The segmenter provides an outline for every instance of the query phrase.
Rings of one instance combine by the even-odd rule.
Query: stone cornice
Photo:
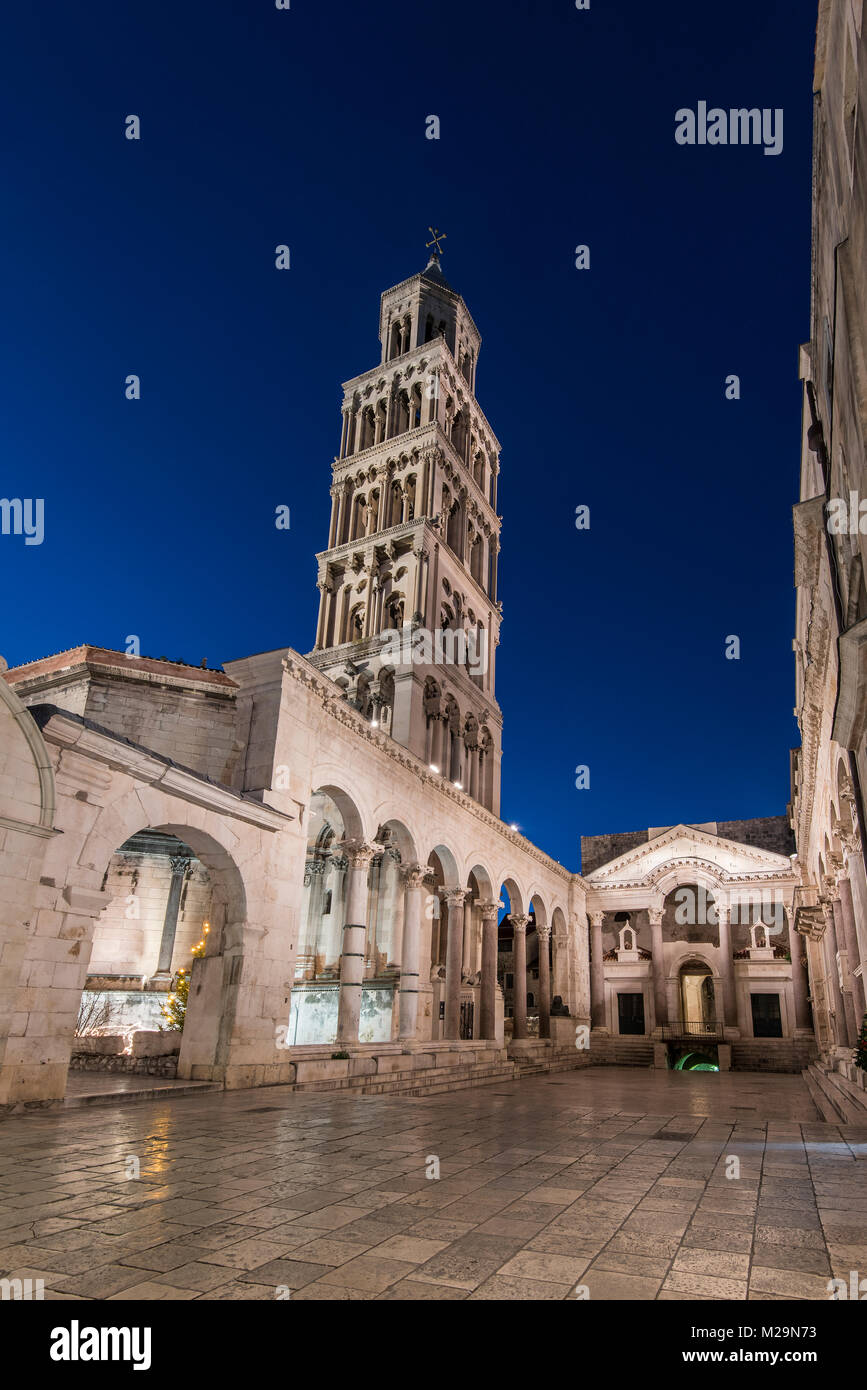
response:
[[[704,869],[722,882],[737,883],[754,877],[781,876],[799,881],[793,874],[791,859],[767,849],[758,849],[735,840],[729,840],[683,824],[678,824],[625,852],[586,876],[587,888],[626,887],[637,887],[671,872],[672,867],[691,864]],[[657,868],[641,874],[641,862],[670,845],[685,840],[711,850],[711,858],[705,859],[694,853],[664,860]],[[756,863],[757,869],[745,874],[730,873],[717,864],[713,856],[719,853],[736,853],[739,857]],[[632,869],[639,869],[628,878],[616,878]]]
[[[19,692],[30,694],[33,689],[46,690],[57,684],[67,684],[72,680],[82,680],[95,676],[144,682],[225,697],[235,694],[235,684],[225,672],[148,657],[137,657],[103,648],[81,646],[13,668],[4,673],[7,683]]]
[[[459,467],[474,496],[475,505],[487,523],[493,536],[498,537],[501,530],[502,520],[473,476],[471,470],[457,452],[441,423],[435,420],[431,420],[410,430],[381,441],[363,450],[336,460],[332,464],[333,486],[347,481],[358,464],[363,473],[382,455],[381,468],[399,462],[402,454],[417,450],[422,454],[426,437],[430,436],[430,447],[444,448],[451,456],[450,461],[452,468]],[[396,450],[391,446],[409,441],[407,447]]]
[[[41,725],[42,735],[47,742],[101,763],[187,802],[270,831],[284,830],[293,816],[252,800],[193,771],[173,763],[168,758],[132,743],[120,736],[80,718],[48,706],[38,707],[45,717]]]
[[[502,618],[501,601],[492,599],[471,573],[467,565],[461,561],[445,540],[435,528],[431,519],[426,517],[419,517],[410,522],[402,523],[351,542],[346,542],[333,549],[315,553],[318,567],[337,563],[341,560],[349,561],[354,553],[386,545],[402,536],[416,544],[418,539],[427,539],[430,543],[423,548],[429,557],[437,546],[442,546],[447,553],[452,556],[461,568],[461,583],[474,590],[478,598],[477,606],[484,605],[490,614],[497,632]]]
[[[761,883],[773,883],[794,887],[800,882],[799,877],[790,870],[761,870],[745,873],[729,873],[712,861],[695,856],[682,856],[665,860],[645,875],[628,879],[622,878],[612,882],[605,882],[587,878],[586,885],[589,901],[595,893],[614,894],[621,890],[640,888],[652,888],[673,871],[682,868],[702,871],[712,877],[722,886],[734,886]]]
[[[457,805],[528,857],[533,859],[566,883],[573,882],[583,887],[584,879],[550,857],[466,794],[456,788],[443,777],[430,771],[429,766],[380,730],[373,729],[365,718],[346,701],[340,687],[300,654],[290,649],[283,663],[287,675],[311,691],[318,699],[324,712],[368,742],[423,783],[431,793]]]
[[[390,387],[395,372],[401,372],[407,365],[414,365],[412,359],[417,356],[420,367],[421,361],[441,360],[452,370],[457,388],[462,389],[471,402],[489,437],[494,450],[499,456],[501,445],[471,387],[464,377],[444,338],[439,338],[417,346],[387,363],[381,363],[341,384],[345,397],[352,390],[359,390],[359,383],[381,378],[387,379]]]

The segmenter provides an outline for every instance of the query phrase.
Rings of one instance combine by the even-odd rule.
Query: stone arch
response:
[[[686,1025],[698,1033],[715,1031],[720,1003],[718,987],[721,977],[715,960],[704,953],[692,951],[671,964],[670,978],[676,978],[680,1016]]]
[[[4,885],[0,902],[0,1106],[17,1099],[35,1067],[28,1065],[30,1041],[19,1033],[10,1038],[13,1015],[22,1012],[20,991],[28,984],[22,977],[30,942],[44,855],[53,833],[56,806],[54,775],[48,749],[35,720],[2,676],[7,664],[0,658],[0,774],[6,782],[6,790],[0,793],[0,811],[4,828],[3,845],[0,851],[0,876]]]
[[[332,768],[313,769],[311,799],[319,793],[328,796],[339,810],[344,822],[345,836],[352,839],[364,839],[366,826],[370,826],[373,816],[364,814],[360,808],[362,799],[356,788],[346,784],[350,782],[342,769],[337,772]]]
[[[572,985],[570,977],[569,946],[567,917],[563,908],[558,904],[553,908],[551,921],[552,925],[551,938],[552,960],[552,1012],[558,1015],[570,1012],[571,1006]]]
[[[264,897],[264,877],[258,858],[261,848],[258,833],[238,822],[230,826],[226,817],[178,799],[156,788],[143,788],[124,779],[125,785],[118,796],[108,798],[73,860],[75,841],[62,846],[55,840],[46,859],[45,871],[65,885],[62,893],[77,914],[63,927],[71,944],[68,954],[76,965],[76,985],[63,992],[54,1025],[61,1042],[53,1084],[62,1095],[76,1020],[89,966],[98,913],[109,901],[101,887],[114,852],[140,831],[148,829],[176,837],[191,848],[208,873],[212,884],[211,927],[205,956],[193,963],[187,1012],[178,1065],[178,1077],[225,1081],[235,1032],[237,1000],[245,954],[270,923],[270,909]]]
[[[504,892],[508,899],[507,915],[523,914],[525,910],[524,906],[525,898],[520,888],[514,878],[507,874],[501,880],[501,885],[497,896],[502,899]]]
[[[427,903],[425,915],[430,922],[430,963],[431,981],[444,980],[447,955],[447,919],[440,895],[440,890],[460,887],[461,881],[456,857],[448,847],[440,843],[430,850],[426,862],[431,871],[430,879],[425,884]]]
[[[494,897],[492,876],[487,868],[478,860],[473,860],[465,872],[465,881],[470,888],[470,878],[474,879],[477,887],[477,895],[479,899],[490,900]]]
[[[432,860],[436,861],[431,867],[439,867],[442,873],[442,886],[448,888],[461,886],[461,877],[457,860],[453,852],[444,844],[438,843],[430,851],[427,857],[427,862],[430,866]]]
[[[36,810],[35,820],[30,814],[26,821],[47,830],[53,826],[55,809],[55,795],[54,774],[46,744],[32,715],[2,676],[5,664],[0,657],[0,704],[4,724],[3,745],[0,751],[5,763],[5,759],[16,759],[16,765],[5,774],[13,776],[18,784],[13,805],[9,796],[0,797],[0,813],[8,819],[20,820],[22,799]],[[20,763],[23,753],[25,763],[31,760],[38,794],[22,793],[28,780]],[[10,732],[14,725],[14,735]]]

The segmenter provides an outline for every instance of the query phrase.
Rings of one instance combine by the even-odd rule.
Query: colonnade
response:
[[[864,979],[862,973],[851,880],[846,873],[826,876],[823,882],[825,892],[820,898],[825,927],[819,947],[826,985],[826,1000],[833,1043],[839,1047],[854,1047],[866,1012]]]
[[[462,991],[472,982],[479,982],[479,1038],[494,1041],[497,1035],[497,977],[499,900],[475,897],[471,889],[448,886],[437,889],[441,907],[440,928],[445,947],[443,1039],[459,1039]],[[358,1041],[369,925],[366,921],[369,867],[379,847],[359,841],[344,841],[341,847],[347,861],[346,916],[340,965],[337,1042],[345,1044]],[[421,965],[420,958],[425,881],[433,873],[429,866],[415,861],[401,867],[404,901],[400,959],[398,1036],[404,1043],[417,1039]],[[531,918],[525,914],[513,914],[516,988],[513,1037],[519,1039],[528,1037],[526,997],[526,930]],[[551,978],[549,952],[551,925],[539,925],[540,1037],[550,1036]],[[475,910],[481,921],[481,942],[477,942],[471,916]]]

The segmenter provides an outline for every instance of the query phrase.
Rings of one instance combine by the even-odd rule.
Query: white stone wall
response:
[[[23,1022],[22,1009],[31,986],[35,987],[42,977],[50,985],[54,973],[52,965],[40,972],[31,971],[26,960],[27,946],[34,926],[35,904],[46,845],[51,835],[54,789],[48,752],[36,726],[13,692],[0,680],[0,1106],[9,1101],[7,1062],[12,1038],[12,1049]]]
[[[166,908],[172,875],[169,856],[123,852],[112,857],[104,889],[111,899],[99,917],[94,935],[90,972],[92,976],[125,974],[151,977],[157,970]],[[206,869],[198,860],[193,860],[184,881],[173,950],[171,970],[190,969],[192,948],[201,938],[204,923],[210,919],[211,883]]]

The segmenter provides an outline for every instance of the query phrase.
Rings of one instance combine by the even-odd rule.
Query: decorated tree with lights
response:
[[[867,1015],[865,1015],[861,1027],[860,1035],[853,1056],[856,1066],[867,1072]]]
[[[178,978],[173,992],[168,995],[166,1002],[160,1009],[162,1017],[166,1020],[165,1031],[183,1031],[189,994],[190,972],[183,967],[178,970]],[[205,955],[205,937],[209,931],[209,923],[204,923],[202,939],[193,948],[191,954],[193,959],[199,959]]]

